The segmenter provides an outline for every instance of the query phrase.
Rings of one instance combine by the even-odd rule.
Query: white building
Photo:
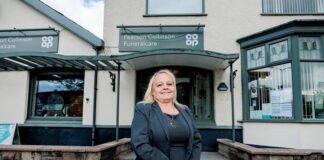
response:
[[[24,56],[17,52],[3,53],[0,63],[1,75],[0,86],[0,105],[3,111],[0,116],[0,123],[18,123],[22,142],[26,144],[66,144],[87,145],[91,144],[91,138],[98,144],[115,138],[115,126],[118,119],[120,137],[128,137],[133,113],[134,104],[142,99],[149,78],[157,69],[168,68],[177,75],[178,100],[191,108],[203,138],[203,150],[215,150],[216,138],[232,138],[232,117],[230,83],[230,70],[234,71],[234,111],[236,134],[236,140],[255,145],[294,148],[323,149],[324,119],[323,86],[324,79],[320,76],[324,67],[323,34],[324,0],[295,1],[275,0],[248,0],[244,1],[226,0],[215,1],[209,0],[180,0],[176,2],[169,0],[110,0],[105,3],[104,44],[97,38],[78,26],[69,26],[70,22],[60,15],[41,9],[47,6],[38,1],[26,0],[0,2],[7,10],[19,6],[21,12],[4,16],[11,21],[0,25],[2,37],[9,37],[5,31],[15,28],[26,31],[26,29],[41,30],[50,26],[55,29],[49,29],[58,39],[58,49],[53,53],[44,53],[44,57],[32,59],[37,51],[24,51]],[[11,61],[18,68],[5,66],[10,58],[22,62],[21,57],[36,63],[41,60],[52,63],[60,60],[63,65],[28,68]],[[120,79],[116,70],[116,65],[113,60],[121,63]],[[113,92],[114,75],[116,84],[120,81],[120,89],[116,86]],[[53,138],[43,139],[58,132]],[[29,140],[36,133],[39,137]],[[96,136],[90,136],[93,129]],[[120,116],[116,115],[118,107]],[[96,57],[97,52],[101,53]]]

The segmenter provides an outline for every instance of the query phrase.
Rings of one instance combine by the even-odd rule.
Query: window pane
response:
[[[249,95],[250,119],[292,119],[292,87],[291,68],[291,64],[283,64],[285,65],[280,65],[261,69],[255,70],[249,72],[249,84],[248,82]]]
[[[204,11],[202,11],[203,5],[202,0],[148,0],[148,14],[200,14]]]
[[[253,68],[265,65],[265,47],[263,46],[255,48],[254,48],[247,51],[247,60],[248,68]]]
[[[315,14],[313,13],[322,14],[324,13],[324,0],[263,0],[263,13],[266,14]]]
[[[324,76],[319,76],[324,73],[324,63],[323,63],[317,62],[319,63],[301,63],[301,82],[302,98],[302,102],[304,114],[304,118],[308,119],[312,119],[316,118],[323,119],[324,117],[324,102],[323,104],[324,98]]]
[[[300,59],[320,59],[321,57],[320,48],[321,50],[320,39],[319,37],[301,37],[303,38],[299,38],[299,51]]]
[[[288,58],[288,41],[284,41],[270,45],[270,61],[272,62],[280,60],[283,60]]]
[[[73,75],[58,73],[53,73],[51,74],[43,74],[37,75],[36,82],[36,99],[35,106],[33,110],[34,116],[49,117],[82,117],[83,101],[83,87],[84,83],[83,79],[83,75]]]

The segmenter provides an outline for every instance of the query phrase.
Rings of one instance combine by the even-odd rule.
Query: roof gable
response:
[[[71,20],[52,8],[47,5],[39,0],[23,0],[25,3],[41,13],[57,23],[61,25],[65,28],[90,44],[95,48],[99,48],[100,49],[104,47],[104,41],[100,38],[96,36],[92,33]]]

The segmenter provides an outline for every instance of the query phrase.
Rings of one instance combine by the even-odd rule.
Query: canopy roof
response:
[[[202,68],[211,70],[220,69],[224,69],[228,67],[230,61],[234,61],[239,58],[239,54],[226,54],[203,50],[176,49],[160,49],[158,50],[153,50],[141,52],[137,52],[124,55],[112,56],[112,58],[122,62],[122,66],[126,69],[130,69],[139,70],[153,67],[173,65],[171,66],[186,66]]]
[[[116,62],[121,62],[122,69],[130,69],[139,70],[153,67],[173,65],[174,66],[186,66],[202,68],[211,70],[220,69],[224,69],[229,66],[229,62],[233,62],[239,58],[239,54],[225,54],[204,50],[173,49],[161,49],[159,50],[154,50],[142,52],[137,52],[123,55],[103,56],[104,55],[96,56],[68,56],[59,54],[47,53],[4,53],[0,54],[0,71],[18,71],[29,70],[39,68],[49,68],[53,67],[60,68],[73,68],[85,70],[117,70]]]
[[[73,68],[85,70],[96,70],[94,69],[103,70],[114,70],[117,68],[109,62],[111,60],[109,56],[67,56],[59,54],[41,53],[2,53],[0,56],[0,71],[18,71],[29,70],[39,68],[50,68],[55,67]]]

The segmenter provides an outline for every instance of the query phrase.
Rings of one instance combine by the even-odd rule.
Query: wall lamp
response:
[[[111,83],[110,83],[112,87],[112,91],[115,92],[115,88],[116,84],[115,86],[116,82],[116,74],[109,71],[110,79],[111,79]]]
[[[228,90],[228,86],[223,82],[222,82],[218,85],[217,90],[220,91],[227,91]]]

